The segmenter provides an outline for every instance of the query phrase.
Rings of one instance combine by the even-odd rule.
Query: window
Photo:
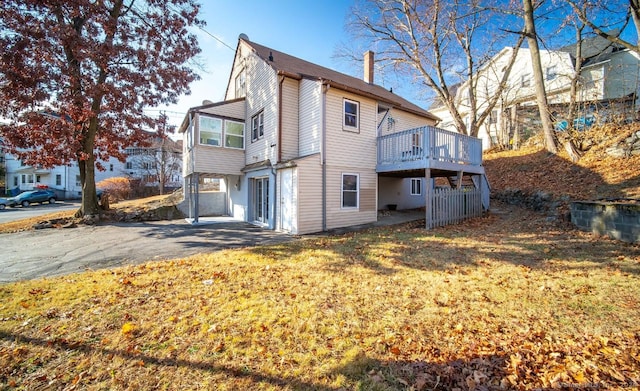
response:
[[[359,102],[354,101],[346,99],[344,99],[344,106],[343,129],[353,131],[358,131],[359,121]]]
[[[26,175],[24,174],[22,174],[21,179],[21,183],[24,184],[26,183]]]
[[[358,174],[342,174],[342,208],[358,208],[359,190],[359,178]]]
[[[490,114],[490,119],[489,123],[492,124],[496,124],[497,122],[498,113],[497,110],[492,110]]]
[[[17,187],[19,183],[19,179],[17,175],[15,178],[14,176],[14,182],[13,180],[14,187]]]
[[[76,175],[76,186],[79,187],[82,185],[81,182],[81,180],[80,175]]]
[[[557,74],[556,67],[557,66],[553,65],[546,68],[546,79],[549,80],[553,80],[555,79]]]
[[[33,184],[34,182],[34,178],[32,174],[28,174],[30,175],[27,175],[28,183]]]
[[[246,95],[246,76],[244,68],[236,77],[235,80],[235,98],[240,98]]]
[[[56,181],[55,179],[56,186],[61,186],[61,174],[56,174]]]
[[[133,163],[129,161],[127,161],[126,164],[126,169],[129,170],[133,169]]]
[[[262,111],[257,114],[253,116],[251,121],[252,125],[252,141],[258,140],[258,139],[263,137],[264,135],[264,111]]]
[[[244,125],[243,123],[227,120],[225,122],[225,147],[243,149],[244,147]]]
[[[222,120],[220,119],[199,115],[199,124],[200,144],[207,145],[217,146],[221,146],[222,134]]]
[[[109,169],[110,172],[113,172],[114,168],[114,165],[112,164],[110,164]]]
[[[421,178],[412,178],[411,181],[411,192],[410,194],[414,196],[420,196],[422,193],[422,182]]]
[[[36,175],[36,183],[40,183],[41,179],[41,176],[40,175]]]
[[[530,85],[530,78],[529,74],[525,74],[521,76],[521,87],[529,87]]]

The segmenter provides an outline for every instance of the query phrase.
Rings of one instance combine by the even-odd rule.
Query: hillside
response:
[[[542,194],[543,198],[552,201],[559,201],[563,204],[573,200],[592,200],[606,198],[633,198],[640,199],[640,154],[631,154],[627,157],[613,157],[610,150],[618,146],[623,146],[628,152],[633,145],[640,145],[640,122],[622,127],[595,127],[580,134],[580,145],[586,150],[580,160],[574,164],[564,150],[557,155],[550,154],[543,147],[540,139],[531,139],[524,147],[516,151],[512,150],[485,153],[484,162],[492,190],[492,196],[502,200],[518,197],[525,198]]]

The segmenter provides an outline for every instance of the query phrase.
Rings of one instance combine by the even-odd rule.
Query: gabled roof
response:
[[[623,46],[614,43],[603,37],[596,35],[596,36],[582,40],[581,55],[584,60],[582,65],[586,66],[601,62],[611,58],[613,53],[619,52],[625,49]],[[570,54],[573,59],[575,57],[576,49],[578,43],[574,43],[560,48],[559,51],[566,52]],[[610,32],[611,35],[617,35],[619,31],[615,30]]]
[[[342,89],[361,95],[370,97],[391,105],[396,108],[410,112],[435,120],[439,120],[439,118],[418,106],[378,85],[368,83],[362,80],[298,58],[248,40],[241,36],[240,41],[244,42],[254,50],[255,54],[263,60],[279,73],[292,78],[299,79],[307,78],[308,79],[320,80],[324,83],[329,84],[337,88]]]

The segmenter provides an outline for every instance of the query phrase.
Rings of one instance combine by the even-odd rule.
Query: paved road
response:
[[[294,240],[292,236],[263,229],[241,222],[226,222],[203,225],[191,225],[183,220],[103,225],[97,226],[80,226],[76,228],[36,230],[9,234],[0,234],[0,283],[49,276],[67,274],[92,269],[99,269],[154,260],[170,259],[227,248],[240,247]]]
[[[67,210],[71,210],[79,208],[80,204],[76,202],[61,202],[59,201],[53,204],[33,204],[28,207],[18,207],[12,208],[8,207],[0,211],[0,224],[17,220],[24,219]]]

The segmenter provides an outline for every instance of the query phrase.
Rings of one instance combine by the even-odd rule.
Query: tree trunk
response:
[[[534,20],[532,0],[523,0],[524,7],[525,33],[528,42],[531,55],[536,94],[536,98],[538,106],[544,134],[545,146],[548,151],[557,155],[557,143],[553,131],[553,127],[548,107],[544,82],[544,74],[543,74],[537,37]]]

